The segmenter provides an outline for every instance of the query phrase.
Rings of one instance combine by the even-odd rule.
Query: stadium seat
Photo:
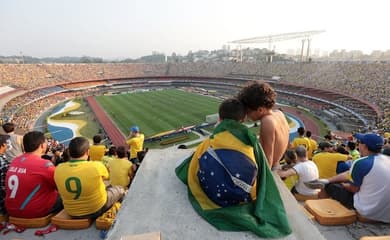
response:
[[[57,228],[66,229],[83,229],[87,228],[91,225],[92,221],[93,220],[88,218],[84,219],[73,219],[67,214],[65,210],[63,210],[60,212],[51,219],[51,223],[56,225],[59,227]]]
[[[318,199],[318,195],[303,195],[298,193],[294,193],[294,196],[297,201],[304,201],[309,200]]]
[[[333,199],[319,199],[315,200],[306,200],[304,206],[309,212],[313,214],[316,220],[322,225],[347,225],[352,223],[356,221],[356,213],[354,210],[350,210],[345,207],[337,201]]]
[[[305,215],[309,220],[314,221],[315,219],[315,217],[306,209],[301,205],[300,206],[301,209]]]
[[[53,214],[46,215],[48,216],[37,218],[20,218],[9,216],[9,223],[13,224],[20,227],[29,228],[38,228],[47,226],[50,222],[50,221],[53,216]]]
[[[118,212],[120,208],[121,204],[118,202],[116,202],[112,207],[96,219],[96,228],[102,230],[107,230],[111,227],[115,220],[116,215]]]
[[[366,223],[377,223],[380,221],[373,220],[365,217],[361,215],[357,212],[357,219],[359,222]]]
[[[9,216],[0,214],[0,223],[3,222],[4,222],[8,221],[8,217]]]
[[[388,236],[365,236],[360,238],[360,240],[390,240],[390,235],[386,235]]]
[[[120,238],[123,240],[160,240],[161,238],[161,233],[159,232],[152,232],[154,233],[149,233],[133,235],[123,236]]]

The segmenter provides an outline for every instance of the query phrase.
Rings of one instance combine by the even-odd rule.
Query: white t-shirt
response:
[[[299,179],[296,185],[295,186],[295,190],[296,188],[297,192],[303,195],[314,195],[318,194],[319,190],[320,189],[311,189],[305,186],[303,182],[308,182],[319,178],[319,174],[318,169],[314,162],[307,160],[309,161],[301,162],[297,163],[293,168],[297,173],[299,177]]]
[[[382,154],[375,154],[355,160],[350,170],[350,172],[354,185],[360,187],[360,190],[354,194],[354,206],[361,215],[370,219],[390,223],[390,157]]]

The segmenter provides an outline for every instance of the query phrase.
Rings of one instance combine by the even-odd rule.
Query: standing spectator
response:
[[[269,84],[262,82],[252,82],[251,84],[243,88],[238,94],[238,99],[244,104],[249,118],[254,121],[261,120],[260,133],[260,143],[266,155],[270,168],[280,168],[280,164],[279,162],[282,158],[289,144],[289,126],[285,116],[280,110],[273,110],[276,100],[276,94]]]
[[[5,153],[7,149],[7,143],[9,139],[9,136],[7,135],[0,134],[0,215],[4,215],[6,214],[5,205],[4,201],[6,196],[5,187],[5,180],[6,174],[10,164],[7,158],[6,157]]]
[[[130,130],[131,131],[127,141],[125,142],[129,145],[130,151],[130,161],[138,167],[140,163],[140,162],[137,155],[138,153],[139,152],[143,150],[144,138],[144,134],[140,133],[139,127],[137,126],[132,126]]]
[[[113,204],[121,199],[124,195],[124,190],[121,186],[110,187],[106,188],[103,180],[108,179],[109,175],[106,168],[100,162],[92,161],[87,161],[89,152],[89,141],[83,137],[76,137],[70,141],[68,148],[71,160],[68,161],[61,164],[56,168],[54,176],[56,184],[63,199],[64,208],[69,215],[76,218],[96,218],[109,209]]]
[[[306,130],[306,136],[309,140],[310,144],[310,147],[307,154],[308,155],[308,159],[311,160],[314,153],[315,152],[316,152],[318,148],[318,144],[316,140],[315,140],[310,136],[312,136],[312,132],[308,130],[307,132]]]
[[[129,185],[134,175],[135,169],[135,165],[132,164],[128,159],[126,155],[126,150],[124,146],[119,146],[116,152],[117,154],[117,158],[115,158],[108,162],[107,168],[108,168],[110,175],[110,184],[113,186],[121,186],[126,189]]]
[[[298,136],[295,138],[293,140],[291,144],[291,148],[295,149],[296,148],[300,145],[304,146],[307,151],[309,150],[310,146],[310,142],[308,138],[306,137],[305,136],[305,131],[304,127],[299,127],[297,130]]]
[[[89,153],[89,160],[94,161],[101,161],[107,150],[105,145],[101,144],[102,139],[101,135],[95,135],[93,138],[93,144],[94,145],[90,146]]]
[[[34,218],[43,217],[51,213],[56,212],[62,209],[62,202],[55,185],[54,178],[54,172],[55,168],[53,164],[49,161],[42,159],[41,156],[45,151],[47,146],[47,142],[43,133],[35,130],[24,135],[23,140],[23,145],[26,152],[13,160],[6,175],[6,196],[5,203],[7,211],[10,216],[26,218]]]
[[[10,161],[11,161],[16,157],[22,154],[24,150],[23,149],[23,137],[20,135],[14,133],[16,125],[14,123],[8,122],[10,123],[5,123],[2,127],[6,134],[10,136],[9,142],[8,144],[8,148],[6,152],[6,158]]]

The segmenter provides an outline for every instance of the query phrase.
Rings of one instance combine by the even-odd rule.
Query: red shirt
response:
[[[58,194],[54,180],[54,173],[55,169],[54,165],[50,162],[30,153],[26,153],[14,159],[10,165],[6,177],[6,195],[5,204],[7,211],[10,216],[28,218],[34,218],[46,216],[50,213],[56,201]]]

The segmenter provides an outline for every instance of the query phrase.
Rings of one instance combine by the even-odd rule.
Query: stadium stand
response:
[[[390,106],[387,95],[390,91],[389,80],[390,64],[382,63],[356,63],[332,62],[330,63],[284,63],[262,64],[238,63],[220,63],[216,64],[206,63],[130,64],[0,64],[0,77],[2,85],[19,90],[28,90],[26,93],[9,101],[3,108],[2,117],[4,121],[19,119],[20,125],[28,129],[37,115],[48,107],[64,99],[64,94],[69,98],[76,96],[88,96],[103,93],[143,88],[189,87],[210,90],[205,93],[211,95],[216,91],[218,95],[230,95],[249,80],[258,79],[263,79],[270,82],[277,91],[281,100],[317,111],[334,109],[349,113],[343,117],[339,116],[340,121],[350,122],[350,126],[341,126],[347,130],[356,130],[356,126],[384,129],[389,128],[390,122]],[[40,111],[34,111],[32,105],[40,104]],[[42,97],[49,100],[40,102]]]

